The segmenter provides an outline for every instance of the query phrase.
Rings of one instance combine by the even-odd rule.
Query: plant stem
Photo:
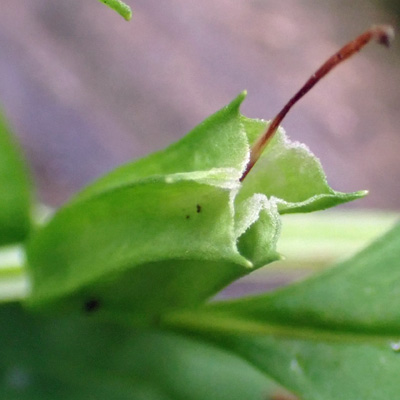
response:
[[[362,34],[352,41],[348,43],[326,61],[306,82],[301,88],[288,102],[275,117],[269,125],[265,133],[261,135],[253,145],[250,152],[250,160],[240,180],[243,181],[244,179],[251,170],[261,155],[266,146],[274,135],[283,119],[290,110],[314,85],[334,68],[342,62],[347,59],[360,50],[373,39],[379,43],[388,46],[394,37],[394,31],[392,27],[387,25],[374,26]]]
[[[22,246],[11,246],[0,249],[0,301],[13,301],[20,300],[26,297],[29,289],[29,284],[27,275],[26,275],[24,266],[25,260],[24,250]]]

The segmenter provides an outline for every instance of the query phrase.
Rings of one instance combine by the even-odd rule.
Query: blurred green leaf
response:
[[[4,116],[0,113],[0,245],[8,244],[23,241],[25,240],[30,230],[31,208],[30,185],[26,168],[23,161],[22,156],[14,140],[11,136],[10,130]]]
[[[358,210],[331,210],[323,213],[305,214],[287,214],[282,219],[282,229],[280,239],[277,246],[278,250],[284,257],[284,265],[279,262],[279,268],[287,268],[302,269],[310,271],[328,266],[336,262],[342,261],[354,255],[389,230],[400,218],[400,214],[393,212]]]
[[[58,318],[31,315],[15,304],[0,306],[0,375],[1,379],[0,398],[6,400],[45,400],[64,399],[85,400],[90,399],[103,400],[202,400],[206,399],[221,400],[260,399],[276,387],[260,373],[241,359],[212,345],[171,333],[135,330],[110,323],[102,322],[82,313]]]
[[[400,267],[400,223],[393,229],[355,257],[317,276],[269,294],[235,301],[212,304],[196,311],[173,314],[166,319],[169,325],[200,334],[241,356],[304,399],[315,400],[327,399],[331,400],[347,398],[351,399],[380,400],[397,397],[400,390],[400,303],[399,299]]]

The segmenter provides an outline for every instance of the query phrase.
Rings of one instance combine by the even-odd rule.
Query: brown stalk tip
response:
[[[384,45],[388,47],[394,38],[394,30],[392,26],[388,25],[376,25],[371,28],[347,44],[325,61],[320,67],[305,83],[301,88],[288,102],[275,117],[271,122],[266,130],[256,141],[252,146],[250,152],[250,160],[240,180],[242,182],[258,160],[265,148],[276,132],[280,124],[286,115],[295,104],[317,83],[335,67],[356,53],[372,40],[376,40],[380,44]]]
[[[374,31],[375,37],[378,43],[379,43],[387,47],[389,47],[390,46],[392,41],[394,40],[395,34],[394,28],[390,25],[379,25],[371,27],[371,30]]]

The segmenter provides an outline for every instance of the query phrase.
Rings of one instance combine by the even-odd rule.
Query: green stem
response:
[[[0,302],[7,301],[16,301],[24,299],[27,295],[29,290],[29,281],[24,269],[25,256],[24,251],[22,246],[14,246],[10,247],[5,247],[0,250]]]

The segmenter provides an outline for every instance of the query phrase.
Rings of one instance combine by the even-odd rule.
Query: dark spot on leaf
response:
[[[85,312],[90,313],[95,311],[99,309],[100,305],[100,301],[97,299],[96,299],[93,298],[88,300],[84,303],[83,308]]]
[[[197,213],[200,213],[202,209],[201,207],[202,206],[198,204],[197,203],[196,208]]]
[[[186,219],[190,219],[190,215],[186,215]]]

